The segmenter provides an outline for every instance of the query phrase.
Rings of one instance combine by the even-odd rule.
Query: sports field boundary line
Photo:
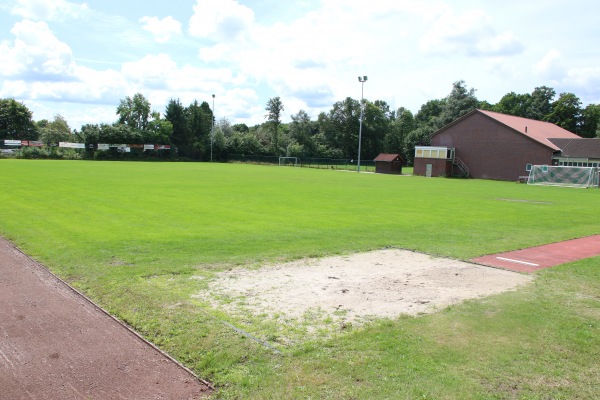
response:
[[[52,272],[48,267],[32,258],[6,238],[4,238],[14,249],[27,258],[36,265],[42,268],[50,274],[62,284],[66,286],[71,291],[90,304],[95,308],[123,327],[140,340],[158,352],[163,356],[171,361],[190,375],[196,380],[204,385],[208,388],[214,391],[215,390],[214,386],[207,381],[197,376],[192,370],[188,368],[169,354],[158,347],[153,343],[144,337],[127,324],[114,316],[102,307],[97,304],[81,292],[72,286],[67,282]]]

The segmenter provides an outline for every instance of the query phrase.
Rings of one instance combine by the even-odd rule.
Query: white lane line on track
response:
[[[539,266],[539,264],[532,263],[519,260],[512,259],[508,258],[500,257],[496,257],[496,259],[497,259],[510,262],[532,266]]]

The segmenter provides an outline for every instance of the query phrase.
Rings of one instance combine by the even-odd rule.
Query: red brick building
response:
[[[431,146],[416,148],[414,162],[414,174],[426,176],[446,176],[461,175],[474,178],[504,180],[517,180],[521,177],[528,175],[527,165],[552,165],[555,154],[559,154],[561,149],[549,139],[581,139],[578,135],[550,123],[481,110],[474,110],[434,133],[431,139]]]

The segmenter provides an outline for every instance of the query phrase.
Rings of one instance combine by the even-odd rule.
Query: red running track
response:
[[[472,259],[471,261],[480,264],[507,269],[520,272],[533,272],[545,268],[569,262],[575,261],[600,255],[600,235],[592,236],[545,245],[514,251],[489,255]]]

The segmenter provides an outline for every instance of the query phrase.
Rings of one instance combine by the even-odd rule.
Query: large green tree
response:
[[[208,103],[205,101],[200,104],[195,100],[186,110],[187,121],[190,131],[194,158],[199,158],[205,160],[209,160],[211,151],[211,139],[213,123],[213,113]],[[214,137],[212,137],[212,141],[214,142]]]
[[[531,103],[531,94],[518,94],[514,92],[510,92],[503,96],[498,103],[494,105],[493,110],[500,113],[522,117],[527,118],[529,114],[529,110]]]
[[[319,128],[322,133],[327,145],[338,152],[343,158],[356,158],[358,149],[359,120],[360,112],[360,101],[347,97],[345,100],[334,103],[333,108],[327,113],[321,113],[319,116]]]
[[[179,99],[171,99],[166,107],[165,115],[165,119],[171,123],[173,128],[171,139],[178,152],[184,154],[191,151],[193,143],[193,136],[192,136],[186,113],[186,108],[181,103]]]
[[[56,115],[52,121],[43,120],[38,122],[39,138],[42,141],[47,144],[52,143],[57,143],[63,141],[73,141],[73,133],[65,118],[60,115]]]
[[[600,129],[600,104],[588,104],[582,111],[582,117],[581,136],[589,138],[592,138],[597,136],[598,129]]]
[[[143,131],[144,143],[153,144],[170,144],[171,138],[173,131],[173,126],[171,122],[164,118],[157,112],[153,112],[152,115],[153,115],[152,119],[148,123],[147,128]]]
[[[127,97],[121,101],[117,108],[116,114],[119,116],[118,123],[125,124],[134,129],[142,130],[146,129],[151,116],[151,104],[141,93],[137,93],[132,97]]]
[[[279,142],[279,127],[281,124],[281,114],[284,110],[284,106],[280,98],[280,97],[269,98],[265,109],[267,113],[265,117],[271,126],[273,140],[272,141],[273,149],[275,155],[280,155]]]
[[[555,89],[545,86],[535,88],[530,97],[530,102],[526,114],[524,117],[537,120],[543,120],[549,116],[552,112],[553,106],[553,100],[556,94]]]
[[[5,99],[0,99],[0,139],[25,140],[36,140],[38,137],[38,133],[37,128],[32,118],[32,112],[22,103],[10,98]]]
[[[579,133],[581,127],[582,115],[581,102],[579,98],[572,93],[561,93],[558,99],[552,103],[552,112],[544,118],[546,121],[551,122],[573,133]]]
[[[408,133],[404,140],[405,151],[406,161],[410,164],[412,164],[414,159],[415,147],[418,146],[427,146],[431,145],[431,129],[425,126],[420,126]]]
[[[361,159],[372,159],[382,152],[384,147],[384,137],[390,133],[394,113],[390,109],[389,105],[385,101],[377,100],[374,102],[365,102],[365,109],[362,134]]]
[[[423,104],[419,110],[415,115],[415,123],[417,127],[425,127],[429,129],[433,132],[435,129],[436,123],[443,110],[445,103],[445,99],[434,99],[428,101],[424,104]]]
[[[311,120],[309,115],[304,110],[300,110],[297,114],[291,116],[292,121],[289,125],[289,132],[292,139],[296,142],[298,146],[293,155],[298,156],[312,156],[315,154],[316,146],[314,135],[318,132],[318,128],[315,123]]]
[[[468,89],[464,81],[461,80],[454,83],[450,94],[446,97],[440,115],[434,123],[434,128],[439,129],[477,108],[479,104],[479,102],[475,95],[475,88]]]
[[[415,120],[411,111],[401,106],[396,112],[391,124],[391,128],[386,135],[384,139],[384,149],[387,153],[400,154],[406,159],[406,152],[404,144],[405,140],[409,133],[415,129]]]

